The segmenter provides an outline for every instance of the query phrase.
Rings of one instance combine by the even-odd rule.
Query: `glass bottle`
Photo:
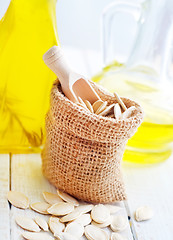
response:
[[[157,163],[166,159],[172,154],[173,132],[173,82],[170,74],[172,67],[171,61],[173,41],[173,1],[169,0],[147,0],[140,3],[117,1],[109,6],[105,11],[103,17],[104,49],[104,61],[107,65],[100,74],[93,77],[93,80],[102,85],[112,92],[116,91],[119,95],[131,98],[140,103],[144,110],[145,114],[144,121],[136,133],[128,142],[123,160],[138,163]],[[121,12],[131,14],[137,23],[137,31],[135,40],[130,53],[125,62],[120,62],[116,60],[117,53],[117,49],[112,38],[116,38],[116,31],[113,23],[115,20],[116,14]]]
[[[45,65],[42,59],[43,54],[51,47],[59,44],[56,22],[56,0],[11,0],[10,4],[4,16],[0,22],[0,72],[1,76],[0,81],[0,152],[31,152],[35,151],[38,152],[44,141],[44,120],[49,104],[49,98],[51,86],[56,77]]]

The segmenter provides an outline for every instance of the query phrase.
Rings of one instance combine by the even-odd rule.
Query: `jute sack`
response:
[[[135,102],[125,98],[122,99],[127,107],[135,106],[136,110],[133,116],[124,120],[116,120],[112,118],[104,117],[91,113],[67,99],[62,93],[60,84],[56,81],[53,86],[51,93],[50,109],[46,117],[46,141],[45,146],[42,152],[42,164],[43,172],[46,177],[55,187],[59,188],[79,199],[90,202],[101,203],[106,203],[125,200],[126,196],[123,182],[121,174],[121,162],[126,142],[136,131],[142,120],[143,114],[141,107]],[[103,101],[108,101],[108,105],[117,102],[115,97],[92,82],[92,85]]]

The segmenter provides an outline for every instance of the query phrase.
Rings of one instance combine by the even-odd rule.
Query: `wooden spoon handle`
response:
[[[56,74],[60,81],[63,86],[64,80],[67,83],[69,76],[69,75],[72,71],[69,66],[65,59],[64,54],[62,50],[59,46],[54,46],[48,50],[43,56],[43,59],[46,65]]]

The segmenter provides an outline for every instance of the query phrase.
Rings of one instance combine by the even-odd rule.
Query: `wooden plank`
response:
[[[124,175],[129,200],[128,202],[130,210],[133,216],[135,210],[139,207],[145,205],[149,205],[154,211],[154,217],[149,221],[142,222],[138,223],[139,222],[134,221],[134,225],[136,233],[138,240],[173,240],[173,206],[172,202],[173,196],[173,189],[172,185],[173,181],[173,155],[169,160],[157,165],[157,164],[149,166],[141,165],[136,165],[124,163],[123,165]]]
[[[8,154],[1,154],[0,157],[0,239],[5,240],[10,240],[10,228],[9,209],[9,204],[7,200],[7,194],[9,190],[9,169],[10,163],[9,165],[10,159],[10,158]]]
[[[41,161],[40,154],[18,154],[12,156],[11,171],[11,186],[12,190],[20,191],[21,192],[28,196],[30,203],[32,203],[40,201],[44,201],[42,196],[42,192],[45,191],[56,192],[55,188],[51,185],[49,184],[47,180],[43,177],[41,169]],[[36,216],[40,216],[48,220],[48,216],[44,216],[37,213],[29,209],[27,210],[23,210],[12,207],[11,212],[11,240],[18,240],[23,239],[20,234],[24,231],[21,228],[16,225],[15,220],[15,216],[18,215],[25,215],[29,217],[33,218]]]
[[[31,203],[39,201],[43,201],[42,194],[40,194],[44,191],[56,192],[55,188],[51,185],[48,182],[43,176],[41,170],[41,162],[40,155],[38,154],[28,154],[26,155],[13,155],[11,168],[12,190],[16,190],[21,192],[25,194],[29,197]],[[11,240],[15,240],[22,239],[20,236],[23,230],[16,225],[15,222],[15,217],[17,214],[29,216],[27,217],[33,217],[40,214],[38,214],[29,209],[27,210],[21,210],[14,207],[12,207],[11,214],[11,227],[12,225],[11,234]],[[130,224],[122,233],[128,240],[132,240],[133,238],[132,233],[131,235]],[[120,206],[123,208],[116,214],[124,215],[126,218],[127,216],[126,210],[123,203],[122,202],[115,205]],[[86,240],[86,238],[82,236],[81,240]],[[47,215],[42,217],[46,219],[48,219]],[[107,228],[106,231],[110,233],[110,232]]]

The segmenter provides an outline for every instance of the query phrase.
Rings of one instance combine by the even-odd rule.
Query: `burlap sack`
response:
[[[42,159],[43,173],[52,184],[58,188],[63,190],[79,199],[90,202],[101,203],[105,203],[125,200],[126,196],[121,174],[121,162],[126,142],[134,134],[141,122],[143,117],[143,112],[138,104],[126,98],[122,98],[127,107],[134,105],[137,109],[132,117],[125,120],[116,120],[112,118],[103,117],[91,113],[67,99],[62,93],[60,85],[56,80],[51,92],[51,96],[50,109],[46,117],[46,129],[47,133],[45,146],[42,152]],[[96,85],[97,84],[91,83],[97,92],[102,100],[106,101],[110,104],[117,102],[114,96]]]

